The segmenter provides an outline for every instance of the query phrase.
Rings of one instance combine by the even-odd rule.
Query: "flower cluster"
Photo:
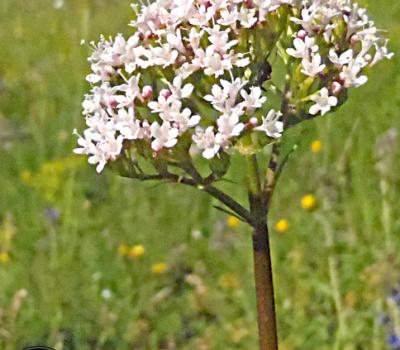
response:
[[[345,101],[345,89],[362,86],[368,80],[364,72],[379,61],[392,56],[374,24],[363,9],[347,0],[157,0],[151,3],[133,7],[136,16],[130,25],[134,28],[133,34],[127,38],[121,34],[107,40],[103,36],[98,44],[92,43],[93,52],[89,58],[92,72],[86,78],[92,86],[83,103],[83,113],[86,119],[87,128],[79,138],[76,153],[88,155],[90,164],[97,164],[97,171],[101,172],[107,163],[116,160],[128,152],[148,158],[175,158],[179,155],[201,153],[205,159],[220,158],[223,153],[230,154],[234,149],[243,150],[243,144],[263,146],[282,136],[283,129],[303,119],[325,114]],[[283,65],[286,69],[286,84],[279,73]]]

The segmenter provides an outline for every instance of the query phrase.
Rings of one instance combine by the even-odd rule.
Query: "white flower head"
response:
[[[303,67],[301,71],[306,75],[313,77],[319,74],[325,69],[326,65],[322,63],[322,59],[320,55],[321,54],[316,54],[310,59],[305,57],[302,61],[302,67]]]
[[[222,137],[214,133],[213,127],[211,126],[204,130],[202,127],[197,127],[193,136],[193,140],[195,144],[202,152],[202,156],[206,159],[210,159],[214,157],[218,153],[221,148],[221,142]]]
[[[158,122],[154,122],[150,127],[151,135],[153,139],[151,146],[154,151],[158,151],[164,148],[171,148],[177,144],[177,138],[179,133],[177,129],[171,127],[170,123],[165,122],[160,126]]]
[[[92,51],[88,60],[91,71],[86,77],[91,89],[85,96],[81,107],[87,128],[78,139],[78,145],[74,152],[86,155],[90,164],[95,164],[98,172],[102,171],[106,164],[116,160],[130,149],[146,147],[149,154],[176,147],[181,142],[180,150],[198,149],[206,160],[219,156],[223,152],[230,153],[244,135],[261,131],[271,138],[279,138],[285,130],[280,111],[271,110],[259,121],[267,101],[285,95],[290,105],[297,106],[295,110],[303,110],[308,102],[306,97],[314,86],[320,86],[318,93],[309,98],[313,103],[308,111],[312,115],[325,115],[339,103],[337,97],[348,88],[362,86],[368,79],[365,72],[381,60],[393,58],[383,34],[369,17],[365,9],[347,0],[150,0],[137,2],[133,7],[136,18],[130,23],[135,33],[127,37],[120,33],[108,39],[101,35],[98,43],[90,43]],[[288,88],[282,95],[278,88],[282,62],[288,63]],[[267,57],[273,74],[257,70]],[[283,35],[277,35],[271,20],[281,22]],[[181,152],[167,152],[172,156],[182,156]],[[281,21],[289,15],[289,24]],[[294,36],[288,43],[286,34]]]
[[[316,53],[319,49],[318,45],[315,44],[315,39],[312,37],[306,36],[304,40],[300,38],[296,38],[293,42],[294,48],[291,48],[287,49],[287,53],[291,56],[296,58],[307,59],[309,58],[311,53]]]
[[[240,92],[243,99],[243,105],[246,109],[248,113],[250,113],[256,109],[260,109],[267,100],[267,97],[262,95],[262,90],[259,86],[254,86],[250,88],[250,93],[243,89]]]
[[[310,99],[316,103],[310,108],[309,113],[312,115],[316,115],[320,113],[321,113],[322,116],[329,112],[331,108],[337,106],[338,102],[338,101],[337,97],[333,96],[329,96],[329,92],[327,88],[324,88],[319,91],[319,94],[312,97]]]
[[[268,112],[267,116],[262,118],[262,124],[253,130],[265,132],[265,134],[269,137],[274,138],[276,139],[281,137],[283,132],[284,126],[283,122],[279,120],[281,118],[282,114],[282,113],[273,109]]]

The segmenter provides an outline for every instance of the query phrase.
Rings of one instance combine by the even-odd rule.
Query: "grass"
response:
[[[63,9],[55,10],[51,0],[3,0],[0,5],[0,75],[3,88],[0,93],[0,251],[9,253],[0,258],[0,349],[18,349],[29,344],[40,343],[66,350],[107,349],[196,349],[207,350],[254,349],[257,342],[250,231],[211,208],[212,201],[205,195],[182,187],[145,185],[124,180],[109,173],[99,176],[82,160],[71,155],[75,140],[70,131],[81,124],[80,104],[87,87],[85,82],[87,48],[79,45],[81,39],[96,40],[100,32],[106,35],[128,30],[130,12],[125,0],[67,0]],[[300,143],[281,180],[276,194],[270,225],[284,217],[290,224],[285,233],[272,232],[273,257],[278,301],[279,327],[283,350],[385,350],[386,332],[376,321],[384,310],[387,292],[399,279],[400,211],[398,206],[399,184],[399,158],[398,145],[386,152],[389,165],[384,175],[376,170],[375,141],[389,128],[399,128],[400,86],[400,39],[400,5],[396,0],[365,1],[379,26],[387,29],[397,58],[380,65],[371,74],[369,85],[351,93],[351,101],[334,115],[309,122],[287,135]],[[146,252],[139,258],[118,255],[118,246],[142,244]],[[301,209],[299,199],[308,192],[315,196],[319,204],[315,211]],[[322,140],[323,150],[315,154],[310,151],[310,142],[316,139]],[[165,273],[152,273],[152,265],[165,262],[169,267]],[[240,179],[240,163],[236,162],[232,176]],[[47,209],[55,210],[59,217]]]

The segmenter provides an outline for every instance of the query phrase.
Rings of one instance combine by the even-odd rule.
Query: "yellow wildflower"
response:
[[[239,281],[238,277],[234,274],[231,274],[227,273],[229,274],[224,274],[219,277],[218,284],[221,288],[226,289],[235,289],[239,287]]]
[[[358,300],[357,294],[353,291],[349,291],[345,296],[345,303],[347,307],[353,309],[357,306]]]
[[[120,244],[118,248],[118,253],[120,256],[124,256],[128,255],[130,247],[125,244]]]
[[[9,254],[8,252],[0,252],[0,263],[4,263],[4,264],[9,262],[10,259]]]
[[[281,219],[277,221],[275,225],[275,229],[279,232],[282,233],[286,232],[289,228],[289,223],[287,219]]]
[[[310,194],[303,196],[301,199],[301,205],[303,209],[310,210],[315,209],[317,205],[317,200],[315,196],[311,194]]]
[[[27,185],[31,184],[32,180],[32,172],[28,170],[24,170],[20,173],[20,177],[21,181]]]
[[[240,222],[240,221],[237,217],[230,215],[227,219],[226,223],[229,228],[237,228],[239,226]]]
[[[164,274],[168,269],[168,264],[164,263],[157,263],[153,265],[151,269],[154,274],[159,274],[157,275]]]
[[[320,140],[315,140],[311,143],[310,148],[313,153],[317,153],[321,152],[321,151],[323,147],[322,141]]]
[[[145,249],[143,245],[135,245],[130,248],[128,255],[133,258],[138,258],[142,257],[145,253]]]

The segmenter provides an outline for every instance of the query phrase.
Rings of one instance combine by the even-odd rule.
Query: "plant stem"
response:
[[[261,221],[254,227],[253,242],[254,264],[255,274],[256,292],[258,317],[259,341],[260,350],[278,350],[278,342],[275,307],[273,281],[269,239],[267,223],[267,219]]]
[[[257,306],[260,350],[278,350],[278,343],[275,306],[272,269],[269,236],[267,222],[267,207],[261,183],[258,165],[256,156],[254,155],[247,158],[248,166],[248,191],[252,221],[253,233],[253,244],[254,266]]]

